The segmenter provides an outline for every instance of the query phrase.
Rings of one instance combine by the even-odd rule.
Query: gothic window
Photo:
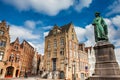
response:
[[[6,46],[6,42],[4,41],[0,41],[0,45],[1,47],[5,47]]]
[[[19,54],[16,55],[16,60],[14,61],[19,62],[20,58]]]
[[[9,59],[10,62],[13,62],[14,58],[14,54],[12,53],[11,52]]]
[[[61,46],[64,45],[64,39],[62,37],[60,40],[60,44]]]
[[[57,48],[57,41],[58,40],[54,39],[54,48]]]
[[[15,46],[14,48],[17,52],[18,50],[18,46]]]
[[[0,35],[3,35],[4,33],[4,31],[0,30]]]
[[[3,59],[4,53],[5,52],[0,51],[0,61]]]
[[[64,55],[64,48],[61,48],[60,51],[60,55]]]

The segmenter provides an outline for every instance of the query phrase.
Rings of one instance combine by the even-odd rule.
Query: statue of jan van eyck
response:
[[[100,15],[100,13],[98,12],[96,12],[95,15],[96,18],[94,19],[92,24],[94,27],[95,38],[95,42],[102,41],[108,41],[108,32],[107,25],[103,19]]]

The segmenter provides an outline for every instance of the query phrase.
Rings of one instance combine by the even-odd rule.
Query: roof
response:
[[[69,29],[72,24],[72,22],[69,23],[62,26],[60,26],[60,27],[55,24],[52,30],[51,29],[48,35],[49,36],[53,35],[53,30],[56,29],[60,30],[62,33],[68,32]]]

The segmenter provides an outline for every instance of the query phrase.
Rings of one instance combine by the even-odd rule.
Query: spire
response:
[[[15,41],[16,42],[20,43],[19,42],[19,38],[17,37]]]

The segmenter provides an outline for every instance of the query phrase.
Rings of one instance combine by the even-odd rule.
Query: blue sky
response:
[[[120,33],[119,35],[120,29],[120,0],[0,0],[0,21],[4,20],[8,21],[7,22],[10,26],[10,30],[11,42],[15,40],[17,36],[18,37],[19,37],[21,41],[24,39],[28,41],[34,46],[36,47],[38,52],[42,54],[43,54],[44,50],[44,36],[47,35],[49,30],[56,24],[59,26],[60,26],[70,23],[68,22],[72,22],[74,24],[75,28],[78,38],[79,42],[83,42],[87,45],[85,46],[90,46],[95,44],[94,39],[93,27],[91,24],[94,18],[94,13],[97,11],[101,12],[101,16],[103,17],[107,24],[109,29],[109,35],[110,42],[114,44],[116,48],[115,50],[117,57],[117,58],[120,62],[120,54],[117,52],[120,52]]]

